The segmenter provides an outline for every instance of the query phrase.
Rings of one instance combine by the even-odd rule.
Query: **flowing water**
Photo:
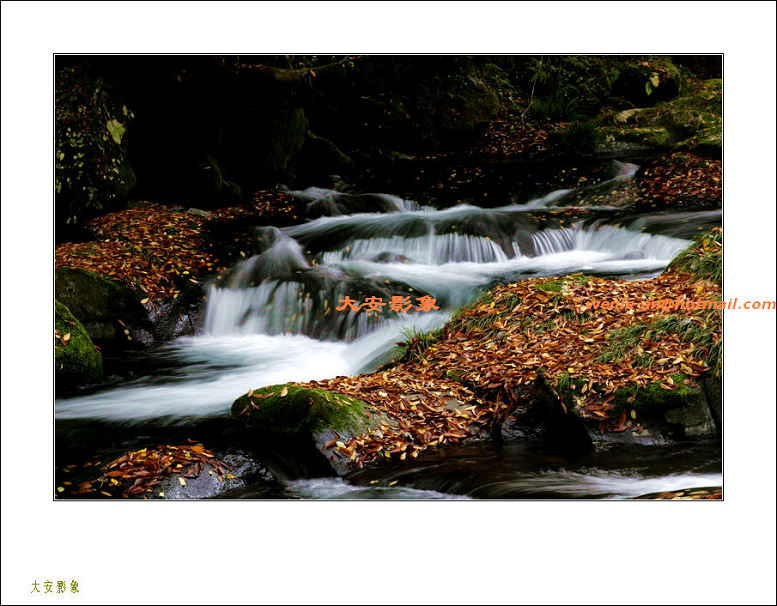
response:
[[[58,457],[76,456],[71,443],[78,440],[80,457],[144,446],[151,435],[169,440],[184,428],[227,414],[234,399],[251,388],[291,381],[302,381],[370,371],[390,359],[394,345],[407,330],[431,330],[443,325],[453,312],[492,285],[533,277],[581,272],[625,279],[649,278],[658,274],[698,231],[720,223],[720,210],[643,214],[615,205],[581,204],[589,194],[599,201],[605,188],[620,188],[634,176],[633,165],[621,165],[613,179],[588,190],[561,190],[525,203],[487,209],[465,204],[439,210],[386,194],[356,196],[313,187],[295,194],[306,203],[313,219],[290,228],[256,227],[257,255],[238,263],[209,288],[203,326],[196,336],[180,338],[144,355],[144,368],[155,368],[150,374],[130,374],[94,392],[56,400]],[[326,479],[289,480],[280,488],[254,485],[231,491],[230,496],[332,498],[442,498],[448,496],[628,496],[676,485],[677,476],[688,486],[719,484],[719,472],[694,475],[697,454],[688,458],[686,469],[641,475],[638,467],[625,464],[616,469],[602,460],[587,468],[546,470],[537,459],[503,451],[498,467],[503,475],[493,481],[506,488],[489,493],[471,482],[455,488],[433,478],[455,473],[443,464],[419,463],[417,476],[432,484],[401,482],[399,487]],[[425,295],[433,297],[439,310],[402,312],[335,309],[347,296],[359,303],[372,296],[388,303],[393,296],[409,297],[412,302]],[[488,470],[494,453],[482,446],[447,459],[462,462],[473,460]],[[110,446],[99,439],[107,432],[115,437]],[[715,459],[716,448],[711,448],[707,457]],[[222,453],[235,449],[223,443]]]

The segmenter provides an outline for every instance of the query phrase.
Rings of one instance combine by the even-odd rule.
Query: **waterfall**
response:
[[[257,254],[239,262],[209,287],[202,330],[195,337],[183,337],[146,356],[158,355],[171,370],[168,374],[137,379],[101,392],[57,400],[58,418],[98,418],[128,421],[167,416],[170,422],[182,422],[186,417],[225,413],[238,394],[263,385],[323,378],[372,370],[388,360],[403,329],[432,330],[443,325],[455,310],[473,300],[485,288],[530,277],[580,272],[632,278],[656,275],[685,247],[698,226],[707,226],[719,219],[719,213],[625,214],[610,208],[570,210],[569,201],[590,191],[561,190],[544,197],[542,202],[488,209],[464,204],[441,210],[421,206],[395,196],[376,194],[358,195],[311,188],[294,194],[310,209],[311,220],[287,228],[263,227],[256,229]],[[392,311],[388,304],[396,296],[412,303],[409,312]],[[428,294],[440,310],[420,311],[417,299]],[[634,169],[625,164],[611,180],[629,181]],[[379,311],[368,311],[362,304],[370,296],[385,303]],[[347,296],[357,303],[360,309],[336,309]]]
[[[411,303],[424,294],[434,298],[438,307],[449,312],[473,299],[479,290],[493,283],[514,280],[530,274],[548,275],[575,271],[628,274],[661,270],[687,244],[686,240],[609,224],[603,219],[579,220],[567,227],[560,227],[558,215],[549,209],[521,212],[512,207],[485,209],[466,204],[444,210],[420,209],[398,211],[382,215],[367,213],[322,217],[286,229],[263,228],[258,235],[266,250],[237,264],[209,292],[204,325],[205,333],[215,336],[263,334],[268,335],[294,334],[321,339],[352,341],[399,320],[413,321],[423,312],[401,313],[389,309],[392,296],[410,297]],[[385,304],[376,310],[338,308],[348,296],[359,305],[368,297],[377,297]]]

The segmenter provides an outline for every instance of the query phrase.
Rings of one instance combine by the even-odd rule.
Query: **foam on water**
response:
[[[57,400],[57,417],[132,420],[156,417],[181,418],[225,413],[235,398],[249,389],[280,382],[310,380],[360,372],[386,361],[404,329],[429,330],[441,326],[456,308],[473,300],[484,287],[533,275],[551,275],[575,272],[625,274],[660,271],[689,241],[598,222],[584,225],[581,221],[565,228],[539,226],[557,220],[552,212],[541,220],[517,205],[493,209],[462,205],[442,210],[424,208],[394,196],[370,194],[366,201],[377,200],[391,208],[389,214],[363,213],[323,217],[284,229],[262,228],[256,233],[262,252],[237,264],[208,294],[203,330],[195,337],[179,338],[160,353],[181,364],[175,375],[138,379],[99,393]],[[391,297],[400,286],[410,293],[428,293],[438,301],[439,313],[373,314],[334,311],[340,298],[360,292]],[[329,199],[343,207],[362,202],[330,190],[311,189],[295,193],[313,202]],[[568,192],[555,192],[544,199],[547,205]],[[615,179],[630,178],[634,170],[627,166]],[[689,219],[708,221],[707,215]]]

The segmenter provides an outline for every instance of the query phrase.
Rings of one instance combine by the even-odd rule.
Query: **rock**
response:
[[[272,474],[255,461],[241,454],[230,454],[218,458],[234,470],[220,480],[215,470],[209,466],[204,466],[197,477],[185,479],[185,486],[178,479],[179,474],[172,474],[154,490],[154,495],[164,494],[164,499],[171,500],[183,500],[212,498],[223,494],[235,489],[244,488],[248,482],[256,478],[267,481],[272,480]]]
[[[717,429],[706,401],[705,397],[698,397],[692,399],[683,406],[669,410],[664,415],[664,419],[670,424],[680,426],[684,438],[706,438],[716,435]]]
[[[55,337],[55,384],[57,393],[64,393],[86,384],[97,383],[102,380],[102,356],[96,348],[81,324],[73,315],[67,307],[58,301],[55,301],[55,329],[63,338],[69,335],[65,343]]]
[[[601,153],[611,153],[629,151],[642,151],[672,147],[679,151],[692,151],[697,154],[718,158],[722,155],[722,80],[710,79],[698,84],[695,89],[669,100],[660,103],[653,107],[644,107],[619,111],[612,115],[612,126],[599,128],[605,139],[597,151]]]
[[[700,379],[700,383],[718,433],[722,433],[722,383],[721,378],[712,372],[704,374]]]
[[[387,251],[385,251],[380,253],[371,259],[372,262],[381,263],[402,263],[406,264],[412,262],[409,258],[404,255]]]
[[[702,439],[713,438],[719,435],[719,427],[715,422],[710,401],[720,397],[720,382],[716,393],[714,384],[709,385],[709,399],[701,385],[710,380],[705,376],[694,380],[679,374],[671,377],[676,387],[672,390],[663,389],[659,383],[653,383],[645,387],[624,387],[616,391],[612,405],[615,417],[622,411],[629,418],[634,410],[634,420],[647,429],[651,434],[667,436],[674,439]]]
[[[206,155],[198,162],[194,177],[189,185],[191,189],[191,199],[204,206],[211,208],[230,205],[240,201],[243,196],[242,191],[239,185],[223,178],[222,171],[218,160],[213,155]],[[211,213],[205,214],[200,209],[191,209],[187,212],[198,211],[191,214],[198,214],[205,217],[210,217]]]
[[[251,398],[246,394],[237,399],[232,406],[232,415],[240,421],[262,441],[273,441],[290,456],[299,459],[310,475],[342,475],[349,470],[348,459],[336,452],[336,441],[344,442],[378,427],[388,421],[381,413],[361,400],[319,389],[310,389],[290,384],[265,387],[253,391]]]
[[[106,343],[115,345],[129,343],[133,331],[148,327],[147,315],[136,294],[120,283],[104,279],[94,273],[66,268],[62,268],[55,271],[55,287],[56,299],[66,306],[81,323],[91,339],[102,344]]]
[[[671,147],[673,142],[670,133],[665,127],[659,126],[645,127],[620,128],[604,127],[600,129],[604,141],[597,146],[596,152],[600,154],[613,154],[638,151],[649,151],[666,149]],[[628,112],[622,112],[616,116],[622,116]],[[633,112],[638,110],[627,110]]]
[[[550,452],[572,458],[583,456],[593,451],[593,443],[586,427],[573,409],[564,404],[558,391],[551,386],[540,370],[535,381],[528,389],[532,403],[524,413],[515,413],[506,434],[507,437],[540,438],[544,447]]]
[[[212,213],[211,213],[207,211],[195,208],[190,208],[186,211],[190,214],[203,217],[208,218],[212,217]]]
[[[276,103],[264,108],[260,111],[253,108],[240,116],[234,116],[236,123],[225,127],[225,165],[236,171],[238,180],[242,183],[256,183],[261,180],[282,179],[290,175],[294,167],[295,161],[307,138],[308,124],[303,107],[286,107],[284,98],[278,98]]]

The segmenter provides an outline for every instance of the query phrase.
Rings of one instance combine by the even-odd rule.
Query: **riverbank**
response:
[[[565,415],[574,415],[600,435],[625,432],[635,436],[660,436],[661,419],[675,419],[677,437],[714,437],[720,430],[715,421],[721,414],[701,404],[701,420],[684,413],[701,399],[701,376],[720,379],[721,310],[694,310],[678,313],[663,309],[650,309],[651,300],[720,300],[721,230],[714,230],[691,245],[664,274],[650,280],[619,282],[577,274],[560,278],[531,279],[496,287],[457,314],[444,327],[431,333],[416,333],[402,345],[399,361],[378,372],[297,384],[302,387],[354,398],[385,416],[372,431],[345,439],[330,439],[321,450],[327,456],[342,457],[355,467],[396,458],[416,457],[430,447],[489,436],[511,421],[511,416],[536,404],[538,373],[542,373]],[[269,391],[257,388],[236,402],[232,412],[250,425],[266,406],[282,406],[286,388]],[[633,301],[636,309],[588,309],[590,301],[616,298]],[[253,427],[269,433],[288,430],[263,417]]]

